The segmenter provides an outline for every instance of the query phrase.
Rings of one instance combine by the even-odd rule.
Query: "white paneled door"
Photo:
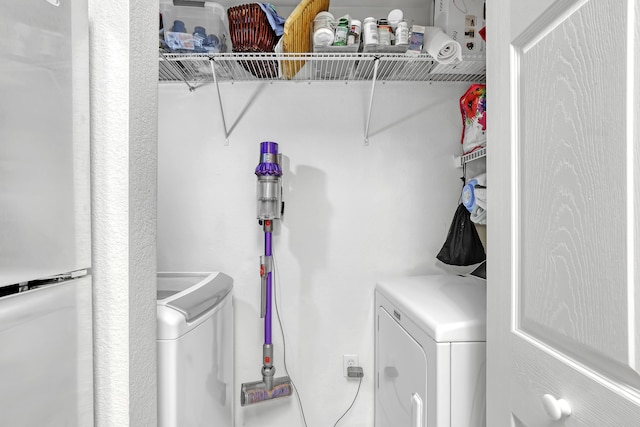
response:
[[[635,0],[563,0],[538,2],[494,0],[488,4],[490,24],[511,23],[493,31],[495,51],[489,61],[488,102],[495,126],[489,130],[488,166],[494,199],[489,201],[489,328],[488,407],[488,426],[640,426],[640,193],[640,59],[639,2]]]

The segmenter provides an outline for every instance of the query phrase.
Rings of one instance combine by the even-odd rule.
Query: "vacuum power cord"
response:
[[[273,292],[276,315],[280,329],[283,345],[283,365],[285,373],[290,379],[292,386],[297,398],[298,403],[305,427],[308,427],[304,411],[299,393],[297,388],[291,376],[288,371],[286,360],[286,347],[285,336],[283,326],[280,315],[278,306],[277,287],[277,283],[279,283],[279,271],[277,267],[275,248],[272,248],[272,252],[274,268],[276,279],[273,284],[274,292]]]
[[[335,422],[334,427],[336,427],[338,424],[351,409],[357,399],[362,382],[363,374],[361,367],[348,367],[348,377],[355,377],[359,378],[359,382],[357,390],[353,400],[350,405],[338,420]]]
[[[308,427],[300,395],[294,381],[289,372],[286,361],[286,343],[283,325],[279,311],[278,300],[278,294],[279,272],[277,265],[275,249],[272,247],[273,265],[276,278],[273,285],[274,289],[273,295],[276,315],[280,329],[283,345],[283,365],[285,373],[290,379],[292,386],[297,398],[298,403],[305,427]],[[347,368],[347,378],[358,378],[359,380],[358,387],[353,400],[350,405],[335,423],[334,427],[346,416],[356,402],[361,387],[363,375],[364,376],[362,367],[355,367],[351,366]]]

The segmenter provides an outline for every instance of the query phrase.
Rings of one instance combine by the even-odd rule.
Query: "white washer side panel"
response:
[[[210,426],[232,426],[233,405],[233,311],[231,298],[228,298],[216,314],[176,340],[158,340],[158,397],[159,427]]]
[[[482,342],[460,342],[451,344],[451,427],[486,427],[486,344]]]
[[[376,427],[387,427],[411,426],[412,396],[416,392],[424,402],[423,419],[426,419],[427,395],[427,358],[423,349],[383,308],[378,308],[378,329],[377,364],[378,384],[376,396]]]

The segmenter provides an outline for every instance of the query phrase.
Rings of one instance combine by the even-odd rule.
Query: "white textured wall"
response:
[[[156,239],[157,169],[157,89],[158,63],[156,50],[158,17],[156,0],[127,2],[130,12],[129,91],[129,222],[129,341],[130,345],[129,376],[130,395],[129,402],[130,426],[135,427],[157,427],[156,336],[156,278],[157,268]]]
[[[94,283],[95,395],[95,426],[156,426],[155,301],[155,274],[156,268],[155,229],[157,120],[157,54],[156,49],[157,3],[153,1],[130,2],[119,0],[107,2],[90,1],[91,97],[93,279]]]
[[[358,384],[342,377],[342,354],[358,353],[365,375],[359,399],[340,425],[355,427],[373,426],[374,322],[373,289],[377,278],[392,275],[414,275],[436,271],[435,256],[445,239],[459,196],[461,170],[453,167],[453,154],[459,154],[460,120],[458,101],[467,84],[378,84],[372,119],[370,146],[364,146],[363,137],[370,85],[365,83],[284,83],[271,84],[221,84],[228,125],[234,127],[226,147],[214,85],[208,85],[191,92],[181,83],[159,86],[158,220],[158,269],[166,271],[222,271],[235,278],[235,382],[236,426],[300,427],[302,423],[296,400],[288,399],[240,408],[238,395],[240,383],[260,380],[263,331],[259,311],[258,257],[263,251],[263,234],[255,219],[255,169],[261,140],[277,141],[284,156],[285,219],[273,235],[278,273],[277,290],[286,336],[288,369],[300,392],[309,427],[332,426],[352,400]],[[283,375],[282,339],[274,317],[274,334],[276,375]]]

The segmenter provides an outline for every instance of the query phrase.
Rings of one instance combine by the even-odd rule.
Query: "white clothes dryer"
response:
[[[477,277],[442,274],[378,281],[375,292],[376,320],[375,342],[376,350],[375,427],[484,427],[486,423],[485,407],[486,365],[486,280]]]

